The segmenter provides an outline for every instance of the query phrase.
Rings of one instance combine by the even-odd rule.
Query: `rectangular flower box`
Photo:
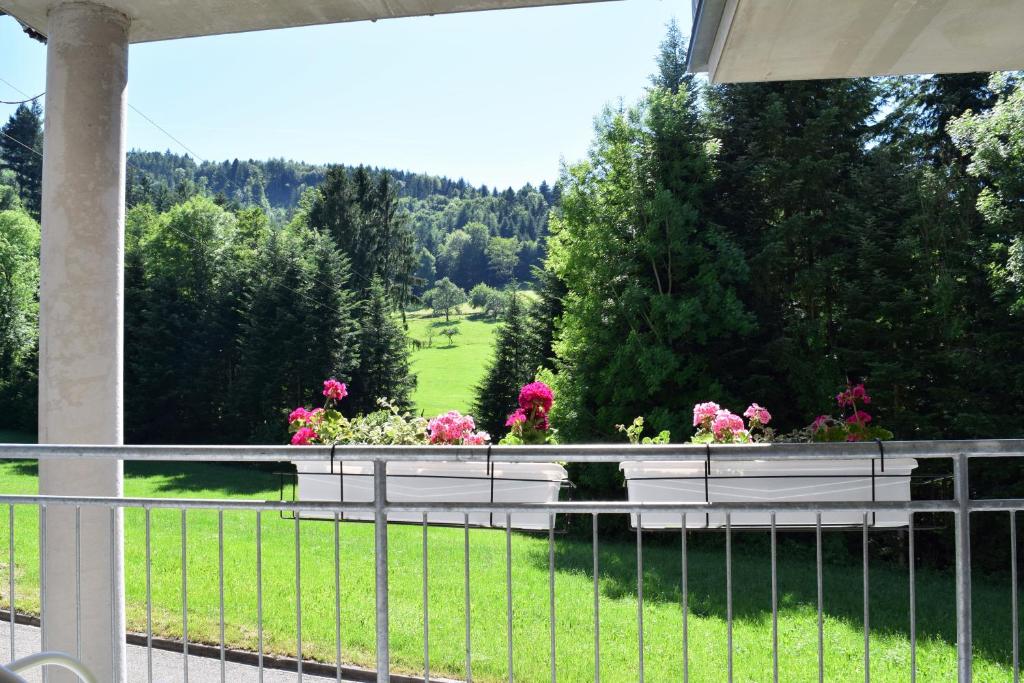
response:
[[[545,463],[492,463],[490,472],[486,463],[452,462],[396,462],[387,463],[387,499],[395,503],[485,503],[489,502],[544,503],[557,501],[560,489],[567,480],[567,472],[561,465]],[[373,463],[360,461],[335,464],[333,475],[330,462],[295,461],[298,472],[298,499],[302,501],[342,501],[342,486],[345,502],[373,502]],[[511,526],[518,529],[541,530],[549,528],[548,513],[513,513],[511,517]],[[469,524],[479,527],[506,527],[505,513],[476,513],[469,514]],[[463,512],[431,512],[428,518],[430,524],[463,525],[466,518]],[[422,512],[391,512],[389,522],[422,522]],[[344,512],[343,520],[373,521],[374,516],[372,511]],[[335,514],[304,511],[300,516],[305,519],[333,519]]]
[[[871,460],[800,460],[711,461],[705,489],[705,461],[671,462],[638,461],[621,463],[620,467],[626,479],[629,501],[634,502],[748,502],[767,503],[828,501],[839,502],[882,501],[910,501],[910,474],[917,465],[916,460],[907,458],[886,458],[884,473],[879,460],[874,460],[874,478]],[[643,529],[681,529],[681,513],[647,513],[642,516]],[[855,526],[863,523],[863,513],[855,511],[822,512],[822,526]],[[879,527],[900,527],[909,524],[909,512],[879,512],[867,514],[869,524]],[[687,513],[687,528],[719,528],[725,526],[725,513]],[[776,526],[814,527],[816,520],[816,512],[801,512],[776,513]],[[770,525],[770,513],[738,513],[731,513],[730,524],[736,527],[750,526],[765,527]],[[632,525],[636,527],[636,515],[632,515]]]

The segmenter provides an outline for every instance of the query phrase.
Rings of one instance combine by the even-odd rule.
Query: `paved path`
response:
[[[153,649],[153,683],[182,683],[183,658],[181,654],[163,650]],[[189,683],[220,683],[220,660],[189,655]],[[133,683],[146,683],[148,679],[147,649],[143,646],[127,645],[128,682]],[[16,625],[15,630],[17,656],[25,656],[39,651],[40,633],[38,628],[25,625]],[[245,683],[258,681],[258,672],[256,667],[237,663],[227,662],[225,679],[231,683]],[[10,626],[8,622],[0,622],[0,663],[10,662]],[[264,669],[264,683],[290,683],[297,680],[297,673],[271,669]],[[303,680],[312,683],[322,683],[336,679],[303,674]],[[31,683],[41,683],[41,677],[36,671],[24,677]]]

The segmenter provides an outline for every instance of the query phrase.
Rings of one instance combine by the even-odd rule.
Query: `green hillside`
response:
[[[412,368],[419,380],[413,398],[416,411],[429,417],[448,410],[470,412],[474,397],[474,387],[483,377],[493,349],[493,339],[497,323],[482,318],[479,314],[473,313],[452,316],[450,324],[441,316],[432,318],[428,310],[414,312],[408,316],[409,338],[423,344],[422,348],[414,349],[411,355]],[[460,331],[451,344],[441,331],[452,326]]]

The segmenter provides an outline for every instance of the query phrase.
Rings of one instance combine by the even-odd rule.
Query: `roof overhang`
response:
[[[744,82],[836,78],[904,74],[1016,70],[1024,68],[1024,0],[699,0],[696,6],[688,62],[690,72],[708,72],[711,82]]]
[[[190,37],[323,24],[452,13],[580,3],[596,0],[91,0],[96,4],[112,7],[131,18],[130,41],[134,43]],[[0,0],[0,8],[40,34],[46,35],[48,9],[67,0]]]

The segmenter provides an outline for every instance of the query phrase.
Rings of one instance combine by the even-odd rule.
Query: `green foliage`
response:
[[[681,431],[688,422],[693,403],[719,391],[719,350],[751,330],[751,320],[737,293],[748,272],[742,252],[723,230],[708,220],[707,194],[714,169],[707,130],[686,88],[676,94],[655,87],[639,106],[625,111],[606,111],[599,121],[589,160],[568,168],[562,179],[562,215],[553,219],[548,266],[567,287],[556,350],[560,367],[556,387],[568,420],[562,427],[571,439],[609,438],[610,425],[624,423],[642,409],[659,429]]]
[[[380,278],[375,278],[360,309],[358,342],[359,351],[357,368],[352,372],[350,385],[352,393],[349,402],[356,411],[369,412],[375,407],[377,399],[387,397],[398,407],[405,408],[410,405],[410,396],[416,384],[416,377],[411,371],[408,354],[408,340]]]
[[[472,412],[479,427],[493,435],[505,431],[506,417],[517,408],[517,399],[520,387],[532,380],[537,367],[527,323],[528,313],[523,304],[522,297],[513,292],[508,295],[508,303],[502,316],[502,323],[497,332],[494,345],[494,352],[482,381],[476,388],[476,400]]]
[[[969,110],[950,124],[950,130],[960,150],[971,159],[967,170],[983,184],[977,199],[977,209],[998,236],[990,248],[993,258],[989,266],[992,280],[998,294],[1008,300],[1010,310],[1015,313],[1024,313],[1024,85],[1010,81],[1005,74],[993,76],[989,89],[1000,94],[996,103],[986,112],[977,114]]]
[[[424,294],[423,299],[432,309],[435,316],[444,315],[446,323],[450,321],[452,313],[457,314],[459,306],[467,301],[467,294],[449,279],[445,277],[434,283],[434,288]]]
[[[40,216],[42,191],[42,110],[37,100],[28,105],[24,104],[19,106],[0,130],[0,168],[9,169],[13,174],[14,183],[22,203],[31,216],[38,220]]]
[[[629,426],[620,424],[615,426],[617,430],[625,434],[631,445],[661,445],[670,443],[671,433],[667,430],[663,430],[654,437],[642,436],[644,429],[644,418],[638,415]]]
[[[351,418],[346,418],[332,400],[315,418],[309,417],[294,420],[289,426],[289,432],[294,433],[304,427],[314,427],[317,437],[309,443],[347,445],[423,445],[427,443],[428,419],[414,416],[385,398],[377,399],[379,409],[365,415],[361,413]]]
[[[0,427],[34,431],[35,425],[38,303],[36,297],[39,275],[39,262],[40,226],[22,210],[2,210],[0,214]]]

